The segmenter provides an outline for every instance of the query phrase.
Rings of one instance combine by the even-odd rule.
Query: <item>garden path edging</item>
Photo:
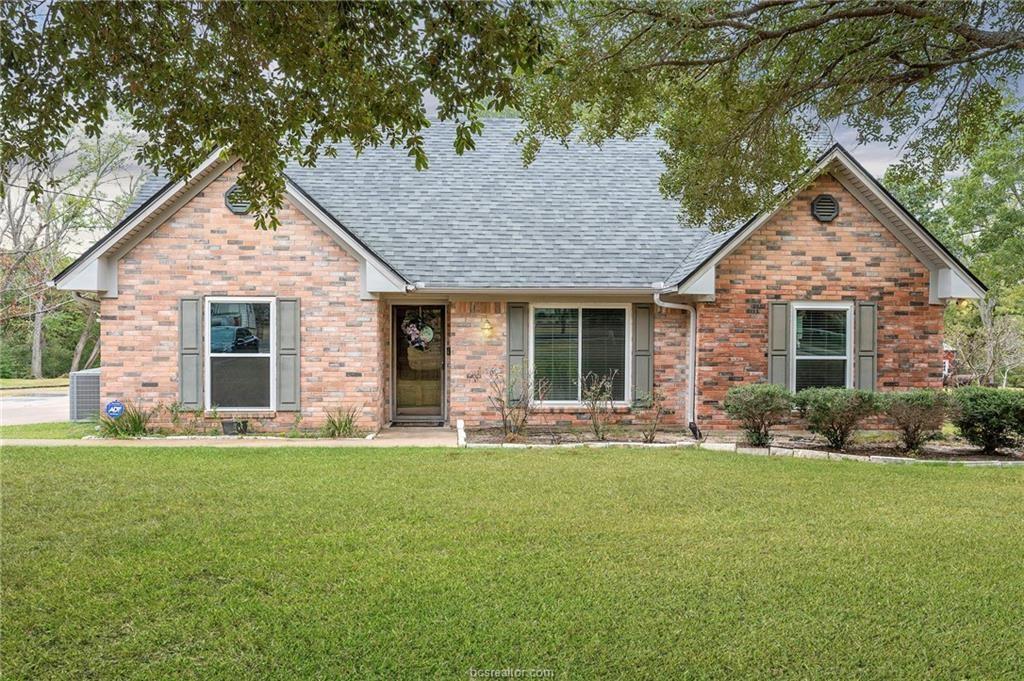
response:
[[[523,449],[546,449],[588,447],[597,448],[620,447],[659,448],[686,447],[697,447],[708,451],[727,452],[758,456],[785,457],[836,461],[845,460],[867,463],[907,465],[912,464],[939,465],[957,465],[971,467],[1007,467],[1024,466],[1024,461],[968,460],[944,459],[925,459],[880,455],[861,456],[831,451],[783,447],[753,447],[725,442],[705,442],[701,443],[691,440],[672,443],[603,442],[584,442],[549,444],[545,443],[468,443],[461,445],[467,448],[491,449],[496,448]]]
[[[781,447],[774,446],[765,448],[750,447],[733,443],[716,442],[718,443],[702,443],[701,447],[715,451],[726,451],[752,455],[801,458],[838,461],[845,460],[879,464],[896,464],[957,465],[975,467],[1005,467],[1024,466],[1024,461],[970,460],[944,459],[921,459],[883,455],[861,456],[831,451]]]

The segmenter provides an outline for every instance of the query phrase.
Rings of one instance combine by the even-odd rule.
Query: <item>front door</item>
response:
[[[407,306],[397,305],[393,307],[394,389],[394,422],[444,422],[445,367],[446,341],[445,332],[445,307],[440,305]]]

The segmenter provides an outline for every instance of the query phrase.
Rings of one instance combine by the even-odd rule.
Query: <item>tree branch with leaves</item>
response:
[[[428,164],[421,131],[429,125],[424,100],[429,91],[436,99],[439,119],[456,121],[456,151],[471,150],[481,129],[478,103],[487,100],[496,111],[512,104],[515,74],[530,70],[545,46],[541,20],[551,7],[545,0],[478,2],[229,2],[208,0],[87,3],[11,0],[0,5],[0,61],[4,70],[4,95],[0,100],[0,184],[9,180],[9,164],[19,160],[42,166],[62,146],[67,130],[80,126],[95,136],[115,111],[146,138],[137,156],[140,163],[180,180],[219,147],[246,161],[238,183],[253,204],[258,227],[275,226],[284,191],[283,169],[288,161],[312,166],[321,154],[332,155],[336,144],[347,143],[358,151],[383,144],[406,150],[418,169]]]
[[[780,189],[796,179],[820,150],[811,140],[842,123],[856,129],[860,142],[906,143],[905,166],[922,175],[939,176],[969,158],[992,121],[1003,113],[1003,89],[1018,81],[1024,69],[1024,5],[1018,0],[977,3],[911,3],[886,0],[765,0],[761,2],[706,0],[684,3],[632,0],[607,2],[568,2],[552,24],[552,46],[532,76],[525,79],[521,110],[528,124],[522,135],[527,161],[534,157],[545,139],[597,143],[614,136],[635,136],[655,129],[665,143],[662,192],[680,201],[682,214],[690,223],[726,228],[771,205]],[[1018,106],[1005,120],[1019,128],[1024,119]]]

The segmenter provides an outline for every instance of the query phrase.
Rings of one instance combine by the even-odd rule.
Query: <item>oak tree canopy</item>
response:
[[[972,155],[993,123],[1019,128],[1024,117],[1019,109],[1004,110],[1005,91],[1017,89],[1024,64],[1024,1],[908,2],[893,0],[651,0],[454,2],[295,3],[197,2],[74,3],[10,0],[0,5],[0,57],[4,69],[0,105],[0,167],[5,179],[12,164],[47,158],[76,126],[94,132],[115,112],[147,137],[139,158],[180,178],[217,147],[224,146],[247,161],[241,183],[257,209],[259,226],[271,226],[282,195],[281,168],[289,161],[310,164],[336,144],[349,143],[358,150],[381,143],[405,148],[418,168],[427,164],[420,133],[429,123],[423,93],[436,97],[438,119],[456,121],[455,150],[470,152],[483,127],[481,105],[496,111],[515,109],[524,118],[524,157],[528,162],[544,139],[593,142],[656,130],[666,143],[662,191],[677,199],[688,221],[722,228],[767,206],[779,188],[807,166],[815,151],[809,140],[820,130],[842,124],[855,128],[862,142],[908,143],[903,166],[920,174],[942,174]]]

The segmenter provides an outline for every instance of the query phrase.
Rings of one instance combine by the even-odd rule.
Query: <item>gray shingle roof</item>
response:
[[[431,167],[417,172],[405,151],[386,148],[370,149],[357,158],[349,148],[339,148],[337,158],[321,158],[315,168],[287,167],[288,176],[336,219],[409,280],[431,288],[645,288],[673,277],[678,280],[704,260],[698,254],[710,255],[720,236],[679,223],[677,202],[661,197],[658,184],[664,167],[658,154],[661,144],[655,137],[609,141],[602,146],[546,144],[533,164],[523,167],[520,147],[513,141],[520,122],[512,119],[488,119],[475,149],[457,157],[452,148],[453,125],[435,122],[424,136]],[[155,179],[144,186],[132,209],[161,188],[165,181]]]
[[[690,253],[679,265],[665,281],[665,287],[673,287],[678,285],[691,274],[700,267],[703,262],[709,258],[734,235],[748,223],[743,223],[722,232],[712,233],[706,232]]]

